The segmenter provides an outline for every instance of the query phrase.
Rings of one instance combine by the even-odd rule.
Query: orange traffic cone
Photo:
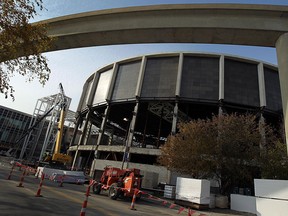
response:
[[[44,175],[42,172],[41,180],[39,184],[39,186],[36,194],[35,197],[42,197],[41,193],[41,189],[43,184],[44,179]]]
[[[86,211],[88,200],[88,198],[87,195],[82,205],[81,212],[80,211],[80,216],[85,216],[86,215]]]
[[[82,205],[81,211],[80,212],[80,216],[85,216],[86,212],[87,205],[88,203],[88,199],[90,195],[90,189],[93,184],[95,184],[95,181],[94,180],[90,180],[90,183],[87,188],[85,196],[85,199]]]
[[[136,210],[135,206],[136,196],[138,192],[138,189],[134,189],[134,192],[132,200],[130,207],[130,210]]]
[[[23,184],[24,178],[26,173],[26,169],[25,168],[20,179],[19,185],[16,187],[24,187]]]

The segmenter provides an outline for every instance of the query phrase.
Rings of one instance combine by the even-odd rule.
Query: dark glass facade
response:
[[[267,106],[265,107],[269,110],[278,111],[276,110],[281,111],[282,109],[281,95],[280,88],[280,84],[278,72],[272,69],[264,67],[264,74],[265,86],[266,100]]]
[[[28,128],[29,124],[31,120],[31,115],[30,115],[14,110],[1,106],[0,107],[0,147],[2,148],[6,148],[15,147],[15,145],[17,145],[22,146],[24,141],[25,140],[20,140],[17,144],[16,142],[21,138]]]
[[[259,107],[260,104],[259,93],[258,75],[257,64],[253,64],[234,60],[229,59],[225,59],[224,68],[224,90],[225,88],[224,99],[225,101],[237,104],[241,104],[249,106]]]
[[[219,59],[215,58],[186,56],[184,58],[182,74],[181,85],[181,91],[180,96],[186,98],[191,98],[199,100],[212,100],[217,101],[219,98]]]
[[[110,70],[100,73],[100,75],[96,89],[93,101],[93,105],[94,104],[98,105],[97,104],[105,102],[107,98],[108,91],[110,86],[110,82],[112,77],[113,69],[110,69]],[[92,91],[91,94],[94,94]]]
[[[134,98],[135,96],[136,88],[140,69],[141,63],[141,61],[136,61],[138,62],[133,62],[119,65],[119,66],[115,83],[113,91],[112,100],[118,100],[130,98]]]
[[[148,58],[145,71],[141,93],[141,97],[146,98],[166,98],[175,97],[176,86],[177,72],[179,60],[179,57],[163,57],[159,58]]]

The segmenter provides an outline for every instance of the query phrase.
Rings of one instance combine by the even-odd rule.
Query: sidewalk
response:
[[[243,212],[240,212],[229,209],[225,209],[215,208],[213,209],[202,210],[192,209],[199,213],[205,214],[205,216],[241,216],[239,215],[246,216],[256,216],[255,214]],[[146,196],[142,196],[141,199],[142,201],[152,203],[156,205],[162,205],[163,201],[166,201],[168,205],[167,208],[169,208],[169,205],[174,203],[174,200],[168,199],[162,197],[160,198],[159,196],[159,200],[155,197],[156,199],[152,199]],[[181,213],[180,215],[184,215],[186,214]],[[198,215],[200,214],[195,214]]]

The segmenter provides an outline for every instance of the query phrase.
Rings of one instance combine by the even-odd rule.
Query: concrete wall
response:
[[[129,163],[129,168],[136,168],[140,169],[143,174],[146,173],[147,176],[143,178],[143,187],[152,188],[157,186],[159,182],[164,183],[169,183],[170,179],[170,171],[166,170],[168,169],[162,166],[158,166],[143,164]],[[152,177],[153,177],[154,179],[148,179]],[[158,179],[155,179],[155,178],[157,178],[158,176]]]
[[[133,163],[129,163],[128,168],[136,168],[141,170],[141,175],[144,175],[142,183],[142,187],[147,188],[152,188],[157,187],[158,183],[162,182],[163,183],[169,183],[170,175],[170,171],[168,171],[165,167],[159,166],[150,165]],[[103,160],[97,159],[97,161],[94,160],[93,164],[92,165],[93,168],[90,170],[103,170],[107,166],[112,166],[120,168],[122,164],[122,162],[117,161]],[[126,162],[124,167],[125,168],[126,166]]]

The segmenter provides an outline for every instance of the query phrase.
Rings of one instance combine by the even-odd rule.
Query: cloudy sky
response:
[[[253,47],[245,46],[219,45],[197,44],[143,44],[139,45],[119,45],[72,49],[47,53],[45,53],[49,61],[49,66],[52,72],[49,80],[44,87],[36,80],[27,83],[25,77],[17,76],[13,77],[11,83],[15,89],[15,101],[13,102],[11,98],[5,99],[4,95],[0,95],[0,104],[26,113],[32,114],[36,105],[37,99],[50,95],[59,93],[58,85],[61,82],[64,88],[66,95],[72,98],[70,109],[74,111],[76,110],[81,94],[83,85],[87,78],[98,69],[106,65],[119,60],[140,55],[147,54],[172,51],[207,52],[230,54],[251,58],[271,63],[277,65],[276,52],[274,48]],[[261,4],[288,5],[288,0],[225,0],[227,1],[213,0],[127,0],[44,0],[45,11],[42,11],[35,21],[43,20],[55,17],[83,12],[113,8],[147,5],[165,4],[198,3],[228,3]]]

